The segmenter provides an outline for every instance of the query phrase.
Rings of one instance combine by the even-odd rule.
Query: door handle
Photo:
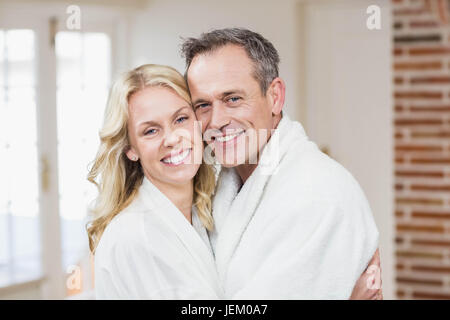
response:
[[[47,156],[43,155],[41,159],[41,185],[43,192],[48,192],[50,185],[50,165]]]

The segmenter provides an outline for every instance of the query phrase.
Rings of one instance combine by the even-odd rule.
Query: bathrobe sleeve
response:
[[[308,289],[305,296],[314,299],[348,299],[357,280],[366,267],[368,262],[376,249],[378,241],[378,233],[371,225],[364,222],[364,214],[360,212],[348,212],[353,208],[337,206],[333,204],[313,203],[310,209],[311,214],[321,215],[321,221],[313,221],[312,232],[304,244],[298,247],[298,251],[293,254],[298,256],[300,263],[297,267],[301,278],[305,279],[304,283]]]
[[[294,197],[295,192],[285,191],[290,201],[274,203],[271,197],[261,203],[262,208],[273,208],[259,224],[249,226],[248,235],[244,235],[241,245],[247,256],[248,261],[261,259],[257,264],[255,273],[248,273],[251,278],[244,287],[234,283],[235,288],[242,287],[233,298],[238,299],[273,298],[280,299],[286,298],[303,299],[348,299],[357,280],[367,266],[378,245],[378,232],[366,199],[354,181],[341,186],[347,197],[346,201],[336,201],[332,198]],[[247,246],[252,233],[258,241],[257,249]],[[242,261],[237,260],[233,262],[232,270],[237,274],[238,266]],[[234,281],[247,281],[235,276]]]
[[[321,202],[310,202],[296,208],[296,212],[291,212],[289,221],[275,218],[269,222],[260,234],[260,244],[255,252],[246,251],[248,255],[246,261],[260,261],[255,263],[254,273],[247,273],[248,278],[237,276],[237,265],[243,261],[234,261],[232,268],[233,278],[228,278],[230,287],[240,288],[232,298],[237,299],[348,299],[357,280],[366,267],[377,246],[378,240],[378,233],[370,223],[366,224],[363,216],[348,212],[349,208],[344,208]]]

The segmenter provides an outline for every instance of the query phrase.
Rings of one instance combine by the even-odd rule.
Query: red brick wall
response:
[[[395,110],[395,134],[396,264],[397,297],[401,299],[450,299],[450,24],[449,20],[450,0],[392,0],[394,45],[393,50],[393,74]]]

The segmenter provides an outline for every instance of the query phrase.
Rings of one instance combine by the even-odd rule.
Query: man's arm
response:
[[[354,287],[351,295],[350,300],[382,300],[383,298],[382,294],[381,275],[381,269],[379,253],[379,249],[377,249],[368,266],[361,275],[357,281]]]

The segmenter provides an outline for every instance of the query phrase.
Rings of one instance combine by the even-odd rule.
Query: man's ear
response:
[[[138,154],[137,154],[132,146],[128,146],[130,147],[127,147],[126,152],[125,150],[126,155],[129,159],[129,160],[133,161],[137,161],[139,158]]]
[[[272,113],[274,115],[279,115],[281,112],[284,105],[285,97],[285,84],[283,80],[281,78],[277,77],[272,82],[269,87],[267,91],[267,96],[271,103]]]

